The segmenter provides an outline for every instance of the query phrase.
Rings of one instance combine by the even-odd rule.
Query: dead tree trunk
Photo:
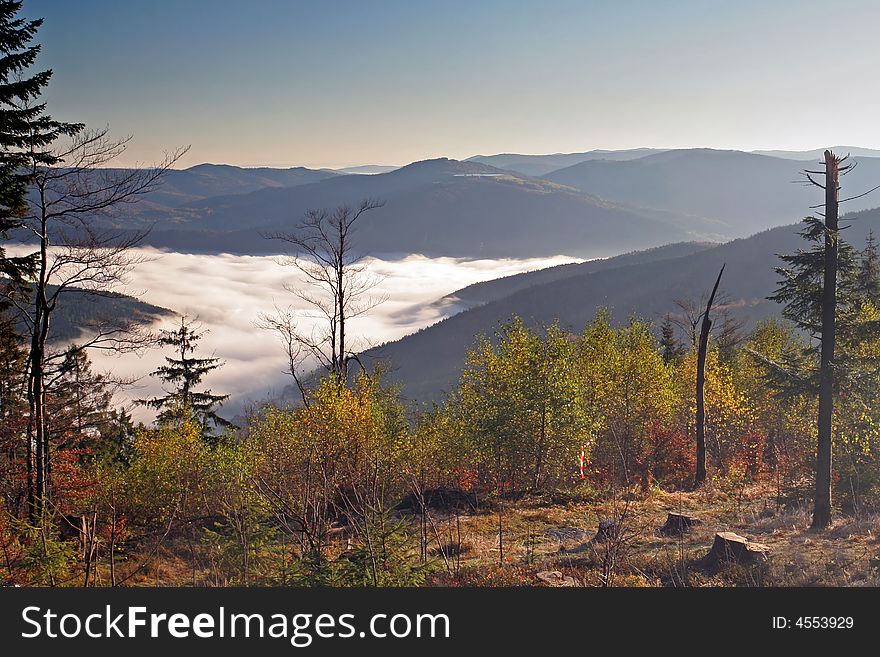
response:
[[[813,529],[822,529],[830,525],[831,519],[832,430],[834,383],[834,359],[836,336],[836,324],[838,249],[839,160],[831,151],[827,149],[824,153],[825,163],[825,210],[824,273],[822,297],[822,334],[821,339],[818,426],[816,470],[816,485],[812,525]]]
[[[705,366],[707,354],[709,334],[711,327],[711,321],[710,314],[725,266],[723,264],[708,300],[702,320],[697,359],[696,390],[696,468],[694,482],[694,488],[701,486],[705,481],[707,476],[706,461],[705,420]]]

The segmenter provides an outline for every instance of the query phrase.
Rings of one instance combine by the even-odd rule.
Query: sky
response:
[[[44,47],[37,65],[55,70],[46,98],[53,116],[134,137],[119,165],[151,163],[180,146],[192,147],[179,166],[208,162],[255,166],[339,167],[366,164],[400,164],[440,156],[462,159],[476,154],[577,152],[596,148],[683,147],[796,150],[838,145],[880,148],[877,28],[880,6],[876,0],[664,0],[589,1],[455,0],[25,0],[25,15],[46,18],[37,40]]]

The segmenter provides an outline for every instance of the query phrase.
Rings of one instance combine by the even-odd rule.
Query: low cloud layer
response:
[[[294,268],[279,265],[275,257],[168,253],[145,249],[141,250],[150,260],[139,265],[132,276],[129,291],[142,300],[196,318],[208,332],[201,341],[200,353],[221,358],[226,364],[206,378],[205,384],[215,392],[232,395],[222,410],[226,416],[236,414],[248,403],[279,392],[290,381],[282,348],[272,334],[257,327],[257,316],[276,307],[306,309],[305,304],[283,288],[302,285],[302,278]],[[517,260],[469,260],[411,255],[402,258],[370,259],[367,270],[381,281],[371,294],[386,299],[367,316],[354,321],[348,333],[359,337],[360,348],[394,340],[433,323],[456,311],[453,306],[433,303],[441,297],[457,289],[476,282],[573,261],[570,257]],[[161,363],[165,354],[156,348],[142,355],[90,354],[98,370],[141,378],[135,386],[117,396],[121,402],[161,394],[160,381],[146,375]],[[148,421],[152,415],[142,407],[135,410],[135,417]],[[164,321],[162,328],[174,328],[175,319]],[[308,328],[309,320],[304,317],[300,325]]]

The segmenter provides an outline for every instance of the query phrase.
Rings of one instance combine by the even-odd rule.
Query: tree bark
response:
[[[834,381],[834,359],[836,336],[836,293],[838,254],[839,159],[827,149],[824,154],[825,162],[825,217],[824,274],[822,298],[822,330],[821,341],[817,451],[816,466],[816,485],[812,525],[813,529],[823,529],[829,526],[831,521],[832,428]]]
[[[705,423],[705,366],[707,354],[709,334],[712,323],[710,317],[711,310],[720,282],[724,269],[724,264],[720,271],[707,303],[705,312],[703,314],[698,350],[696,384],[696,466],[694,482],[694,489],[704,484],[707,477],[706,458]]]

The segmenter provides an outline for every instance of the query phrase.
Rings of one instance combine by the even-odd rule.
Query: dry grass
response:
[[[717,487],[686,493],[668,493],[656,490],[629,502],[628,527],[634,536],[625,547],[624,557],[618,561],[614,586],[880,586],[880,515],[839,516],[830,530],[816,533],[809,529],[810,507],[803,502],[780,505],[766,486],[754,486],[729,492]],[[546,536],[546,530],[565,528],[581,529],[593,537],[602,518],[610,518],[623,502],[591,504],[573,503],[536,508],[529,500],[506,503],[503,518],[505,566],[515,567],[521,585],[537,585],[533,574],[542,570],[561,570],[584,586],[599,585],[603,544],[588,545]],[[498,519],[496,513],[462,518],[463,540],[475,549],[463,558],[464,577],[439,576],[437,584],[483,582],[479,575],[498,568]],[[731,531],[771,547],[771,556],[765,565],[750,568],[730,567],[718,572],[706,572],[699,560],[709,551],[716,532]],[[695,515],[705,522],[682,537],[663,537],[656,533],[670,511]]]
[[[832,527],[823,533],[809,530],[810,507],[803,502],[780,503],[771,489],[762,485],[729,490],[716,486],[693,492],[642,491],[628,500],[595,502],[575,501],[552,503],[543,498],[525,498],[500,504],[503,533],[503,560],[499,544],[499,507],[472,515],[435,514],[429,550],[438,569],[429,583],[438,585],[513,586],[542,586],[536,576],[539,571],[559,570],[582,586],[599,586],[604,582],[603,562],[609,546],[591,541],[602,519],[617,517],[626,508],[625,535],[614,560],[613,586],[880,586],[880,514],[838,515]],[[170,542],[126,583],[130,585],[210,585],[215,583],[203,554],[194,573],[189,544]],[[772,552],[766,564],[752,568],[730,567],[712,573],[700,564],[711,546],[716,532],[731,531],[768,546]],[[663,537],[657,532],[671,511],[699,516],[704,522],[681,537]],[[144,558],[132,553],[128,562],[117,567],[117,577],[123,576]]]

